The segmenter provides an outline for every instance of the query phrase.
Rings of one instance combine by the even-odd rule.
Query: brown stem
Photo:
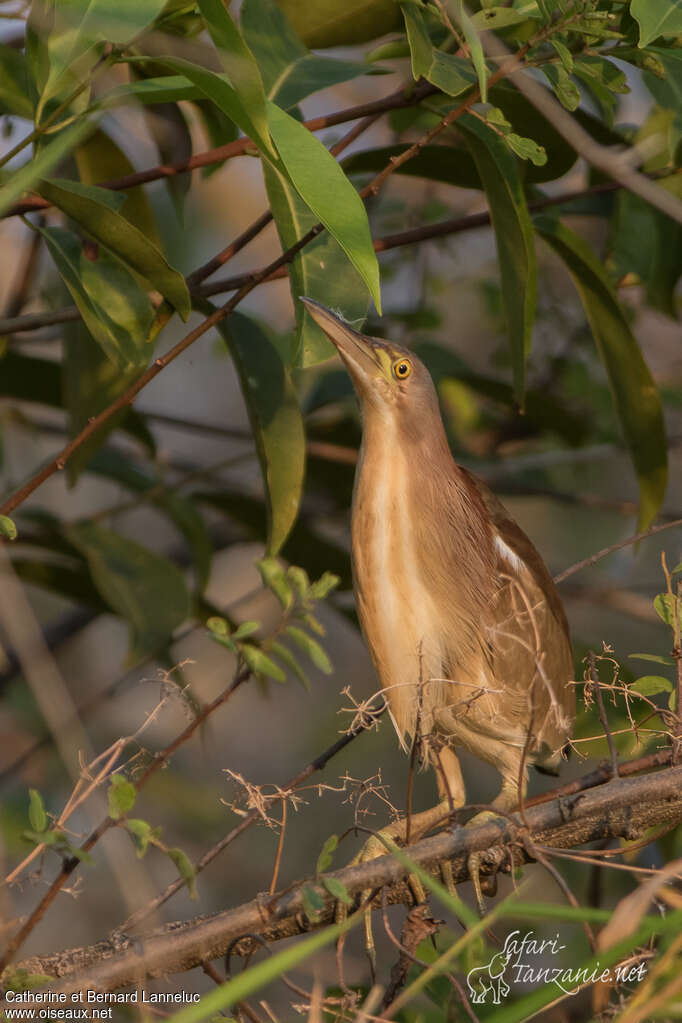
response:
[[[241,138],[174,164],[160,165],[114,179],[98,182],[98,186],[114,190],[125,190],[154,181],[171,177],[240,156],[255,147],[249,136]],[[416,105],[423,99],[439,91],[427,82],[420,82],[417,86],[409,89],[401,89],[383,98],[310,119],[302,123],[312,132],[369,116]],[[41,209],[49,208],[51,204],[40,196],[31,196],[12,206],[3,217],[17,216]]]
[[[589,651],[588,656],[588,669],[587,676],[592,685],[596,700],[600,719],[607,742],[610,757],[612,777],[617,777],[619,773],[618,757],[615,747],[604,704],[598,670],[596,666],[596,659],[593,651]]]

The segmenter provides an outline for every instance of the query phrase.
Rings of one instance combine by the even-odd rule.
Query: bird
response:
[[[334,345],[349,374],[360,406],[362,437],[354,484],[351,517],[351,557],[358,618],[400,743],[406,751],[417,741],[423,762],[436,771],[439,804],[383,831],[397,842],[426,831],[467,803],[458,753],[463,750],[496,768],[502,784],[487,813],[509,814],[525,796],[529,763],[555,774],[571,738],[575,716],[574,670],[568,622],[556,586],[536,547],[484,482],[454,460],[446,435],[435,385],[425,364],[409,349],[390,341],[365,335],[316,300],[301,298],[310,314]],[[469,872],[481,913],[483,909],[479,854],[469,856]]]

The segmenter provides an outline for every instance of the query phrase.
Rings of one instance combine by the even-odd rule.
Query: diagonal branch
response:
[[[298,935],[333,921],[336,901],[320,883],[305,881],[269,898],[254,900],[234,909],[188,921],[172,923],[143,937],[127,938],[116,944],[103,940],[95,945],[30,959],[17,967],[62,978],[53,991],[69,992],[81,989],[110,990],[139,982],[145,977],[189,970],[230,951],[244,955],[253,949],[252,933],[270,942]],[[682,819],[682,767],[671,768],[635,778],[620,778],[573,797],[564,797],[526,810],[531,840],[544,848],[566,849],[605,838],[634,837],[654,825],[676,826]],[[493,820],[474,827],[454,827],[408,847],[411,859],[436,873],[439,864],[449,860],[456,883],[468,880],[467,860],[471,853],[508,848],[517,863],[531,858],[520,839],[523,828],[519,817],[509,821]],[[367,889],[382,889],[384,903],[411,902],[413,898],[406,881],[409,868],[387,855],[327,875],[342,884],[357,904]],[[303,889],[311,885],[324,904],[314,925],[305,916]],[[374,900],[374,909],[382,907],[382,894]]]

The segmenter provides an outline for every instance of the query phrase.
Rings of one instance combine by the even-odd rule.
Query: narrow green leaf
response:
[[[294,599],[294,592],[282,568],[274,557],[266,557],[255,562],[264,583],[277,597],[285,611],[292,606]]]
[[[206,22],[209,32],[218,51],[222,62],[250,125],[248,133],[261,150],[274,156],[274,150],[270,137],[263,84],[258,66],[250,50],[221,0],[198,0],[199,8]]]
[[[108,799],[109,815],[113,820],[117,820],[133,808],[136,798],[136,791],[134,785],[121,774],[114,774],[111,779],[108,790]]]
[[[465,10],[462,0],[456,0],[457,18],[469,48],[473,65],[477,75],[482,103],[487,101],[487,85],[488,73],[482,46],[475,26]]]
[[[292,565],[287,568],[286,576],[292,584],[299,598],[304,601],[307,599],[310,586],[310,581],[307,572],[302,568],[296,565]]]
[[[234,312],[228,320],[223,320],[218,328],[225,339],[235,362],[255,439],[265,486],[268,515],[268,532],[267,551],[270,556],[276,554],[286,539],[297,517],[302,491],[305,462],[305,436],[303,422],[294,387],[277,351],[254,321]]]
[[[29,973],[26,969],[22,968],[14,969],[10,966],[7,971],[3,975],[3,987],[8,991],[19,992],[41,987],[47,984],[54,983],[54,977],[48,975],[37,973]]]
[[[29,75],[25,56],[19,49],[0,43],[0,112],[22,117],[28,120],[33,120],[33,105],[31,99],[29,85]]]
[[[167,262],[166,258],[153,242],[123,216],[108,207],[104,202],[98,201],[83,193],[83,186],[68,181],[50,182],[44,181],[41,186],[41,194],[78,223],[91,236],[114,253],[153,285],[186,320],[191,309],[190,296],[183,276]]]
[[[631,16],[638,21],[640,30],[639,47],[643,47],[660,36],[666,37],[679,35],[682,31],[682,0],[631,0],[630,9]]]
[[[338,901],[347,906],[352,906],[353,900],[350,896],[345,885],[337,879],[332,877],[322,877],[321,882],[330,894]]]
[[[504,136],[504,141],[507,147],[518,156],[525,160],[530,160],[535,166],[542,166],[547,163],[547,154],[544,148],[531,139],[520,136],[513,131]]]
[[[29,808],[28,812],[29,822],[34,832],[41,833],[47,829],[48,821],[47,815],[42,797],[38,790],[31,788],[29,791]]]
[[[667,666],[674,666],[674,658],[644,653],[634,653],[627,656],[635,659],[654,662]]]
[[[241,27],[245,40],[257,61],[267,96],[284,109],[291,109],[311,93],[368,73],[368,65],[323,57],[310,53],[293,31],[284,13],[273,0],[246,0],[242,5],[240,16]]]
[[[148,296],[141,288],[137,280],[124,264],[105,250],[99,251],[93,259],[78,237],[70,231],[57,227],[37,228],[45,239],[47,246],[61,277],[75,302],[90,333],[119,373],[142,370],[147,357],[146,337],[153,319],[154,312]]]
[[[272,655],[280,660],[300,681],[307,692],[311,692],[311,687],[309,679],[290,650],[280,643],[276,641],[270,641],[269,646],[269,650]]]
[[[261,623],[257,621],[247,621],[240,624],[232,635],[232,637],[235,641],[246,638],[259,630],[261,626]]]
[[[183,74],[176,74],[128,81],[119,85],[104,94],[99,101],[100,109],[106,110],[135,103],[151,105],[192,101],[205,98],[205,93]],[[227,76],[221,76],[227,85]]]
[[[500,136],[470,115],[466,115],[457,121],[476,165],[488,199],[499,259],[502,290],[507,315],[516,399],[521,405],[524,399],[526,359],[529,351],[537,298],[537,269],[532,226],[526,203],[517,165]]]
[[[586,243],[563,225],[545,216],[534,220],[536,230],[563,259],[578,291],[601,359],[608,375],[616,409],[638,478],[640,491],[639,530],[645,529],[654,520],[664,496],[667,482],[667,447],[660,395],[636,340],[612,290],[603,269]]]
[[[669,679],[661,676],[643,676],[638,679],[629,686],[630,689],[644,696],[651,696],[656,695],[662,692],[672,692],[673,688],[672,684]]]
[[[379,313],[381,309],[379,267],[373,247],[367,215],[362,201],[337,162],[321,142],[310,133],[303,125],[273,103],[268,101],[268,114],[271,133],[287,173],[300,196],[339,243],[364,281]]]
[[[31,189],[95,130],[97,125],[97,118],[93,116],[87,118],[82,118],[59,133],[40,149],[39,153],[17,170],[0,189],[0,216],[6,212],[23,194]]]
[[[323,232],[296,255],[287,267],[296,321],[296,329],[289,360],[292,366],[309,367],[327,359],[335,353],[335,348],[298,298],[303,295],[313,298],[331,308],[337,309],[345,318],[360,325],[364,322],[369,305],[369,297],[360,276],[337,241],[327,232]],[[290,248],[319,221],[286,177],[272,167],[264,166],[264,176],[269,202],[275,219],[282,249]]]
[[[573,55],[566,45],[562,41],[557,38],[552,38],[548,40],[557,53],[563,66],[568,73],[572,72],[574,65]]]
[[[140,658],[144,653],[152,653],[167,644],[173,632],[186,618],[190,609],[189,596],[183,574],[171,561],[122,536],[91,521],[66,527],[65,536],[87,559],[95,586],[111,609],[130,624],[132,645],[131,660]]]
[[[0,537],[11,541],[16,539],[18,534],[16,525],[12,519],[5,515],[0,515]]]
[[[311,584],[309,592],[311,598],[315,600],[323,599],[333,590],[339,586],[340,582],[340,577],[330,572],[325,572],[320,578]]]
[[[333,670],[331,662],[326,653],[317,641],[315,640],[304,631],[296,626],[290,625],[286,627],[286,632],[294,641],[310,658],[317,668],[326,674],[331,674]]]
[[[254,674],[264,676],[272,679],[278,682],[283,682],[287,679],[284,671],[269,657],[260,649],[248,643],[244,643],[239,645],[239,649],[247,665]]]
[[[188,855],[181,848],[170,848],[167,851],[169,857],[175,865],[181,878],[187,887],[189,892],[190,898],[195,899],[198,897],[196,886],[196,873],[193,865]]]
[[[654,608],[661,619],[664,623],[672,628],[674,627],[674,610],[677,602],[678,605],[680,620],[682,624],[682,604],[674,594],[662,593],[656,596],[654,600]]]
[[[327,838],[319,855],[316,867],[316,875],[319,875],[329,870],[333,860],[333,855],[338,846],[338,835],[334,834]]]
[[[422,9],[409,2],[402,2],[401,7],[410,48],[412,72],[415,80],[423,77],[452,97],[460,95],[476,84],[476,76],[472,73],[470,62],[434,47],[427,29]]]

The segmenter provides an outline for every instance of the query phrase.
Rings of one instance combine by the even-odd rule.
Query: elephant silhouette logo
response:
[[[480,1004],[486,1002],[488,995],[492,994],[492,1004],[499,1005],[502,998],[509,994],[510,988],[504,979],[504,974],[511,956],[511,951],[504,950],[495,954],[487,964],[471,969],[467,975],[467,983],[469,990],[469,995],[473,1003]]]

